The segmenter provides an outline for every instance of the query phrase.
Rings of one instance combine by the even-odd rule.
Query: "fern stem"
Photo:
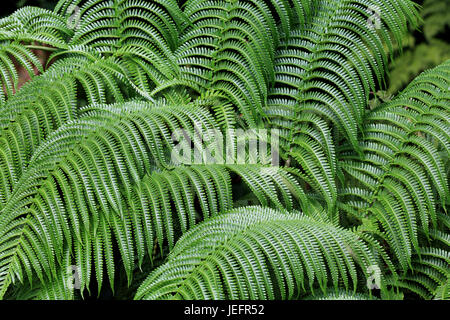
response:
[[[27,45],[24,47],[31,49],[41,50],[45,51],[49,51],[54,52],[58,50],[58,48],[49,47],[36,45]]]

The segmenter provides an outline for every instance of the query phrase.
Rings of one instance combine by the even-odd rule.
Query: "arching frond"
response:
[[[321,1],[313,14],[314,18],[308,23],[295,28],[279,46],[275,62],[276,85],[271,92],[268,111],[282,127],[294,127],[294,132],[297,128],[295,122],[299,115],[305,112],[313,112],[334,123],[357,149],[358,129],[362,122],[364,111],[368,101],[369,89],[375,87],[375,80],[383,82],[387,59],[383,45],[392,46],[395,41],[400,42],[402,33],[406,32],[406,19],[415,25],[415,11],[411,3],[404,1],[383,1],[382,7],[377,1]],[[370,16],[367,9],[376,6],[380,11],[380,28],[379,32],[369,26]],[[294,138],[292,130],[286,137],[290,144]],[[402,16],[395,16],[393,12],[404,12]],[[393,39],[387,32],[392,31]]]
[[[413,270],[395,280],[388,278],[386,282],[391,287],[405,291],[409,291],[425,299],[448,299],[449,294],[448,289],[450,274],[449,266],[450,262],[450,251],[429,247],[425,248],[421,248],[421,258],[416,255],[412,259]]]
[[[365,138],[361,144],[364,151],[364,157],[360,158],[353,153],[348,151],[350,147],[342,147],[340,158],[341,169],[358,183],[356,188],[345,188],[342,199],[351,199],[346,208],[352,215],[361,217],[361,210],[366,214],[373,215],[386,231],[387,240],[404,269],[409,264],[411,255],[416,251],[420,253],[418,238],[418,227],[428,236],[430,224],[436,227],[437,221],[436,207],[440,205],[445,210],[449,193],[447,176],[443,160],[450,155],[446,151],[450,129],[448,123],[450,100],[448,89],[450,82],[449,61],[442,65],[420,76],[395,99],[368,114],[364,131]],[[440,157],[439,148],[444,149],[444,157]],[[364,202],[353,202],[356,198]]]
[[[448,299],[448,279],[450,143],[450,61],[423,73],[393,99],[387,98],[381,105],[368,98],[386,87],[388,62],[401,47],[407,30],[417,26],[418,6],[408,0],[59,0],[53,11],[26,6],[0,21],[0,299],[82,299],[96,294],[142,299],[357,299],[374,298],[367,279],[375,266],[380,277],[380,299],[422,298]],[[73,272],[79,283],[73,288]]]
[[[336,288],[341,280],[348,289],[350,281],[356,286],[358,267],[365,269],[374,262],[374,258],[366,246],[352,233],[331,225],[315,221],[298,213],[280,212],[259,207],[246,207],[206,221],[194,228],[181,238],[170,254],[165,264],[153,271],[140,287],[136,295],[137,299],[292,299],[306,290],[312,290],[317,282],[325,292],[327,283],[331,282]]]
[[[70,121],[51,134],[46,141],[35,150],[26,171],[22,174],[0,214],[0,247],[2,251],[0,258],[0,287],[3,293],[16,276],[20,279],[34,271],[42,281],[56,277],[58,265],[62,258],[63,249],[67,247],[74,252],[77,264],[81,269],[81,284],[83,288],[89,284],[93,256],[97,279],[101,285],[104,262],[112,285],[114,276],[112,249],[114,237],[120,250],[126,271],[130,278],[134,261],[135,245],[140,264],[146,251],[151,254],[155,238],[161,247],[166,239],[171,247],[175,239],[174,225],[183,232],[197,221],[199,212],[204,218],[232,208],[230,172],[237,174],[247,181],[250,187],[263,204],[292,208],[294,200],[290,191],[300,189],[295,177],[286,172],[272,168],[270,173],[263,170],[263,166],[235,165],[223,166],[207,165],[174,169],[170,164],[171,150],[174,144],[170,134],[179,128],[194,132],[194,126],[211,130],[216,126],[210,115],[195,104],[176,106],[131,102],[112,106],[94,105],[82,110],[83,115],[78,121]],[[42,251],[43,257],[33,256],[33,252]],[[194,208],[195,200],[201,208]]]
[[[199,92],[213,90],[237,107],[246,122],[253,127],[261,124],[262,108],[267,98],[267,87],[273,80],[273,69],[272,65],[274,49],[278,42],[277,28],[268,6],[264,1],[224,1],[206,0],[202,1],[186,1],[184,11],[192,25],[183,32],[180,39],[181,44],[175,52],[177,63],[180,67],[181,76],[156,89],[155,93],[172,86],[182,85],[187,86]]]
[[[316,4],[307,23],[300,24],[282,39],[275,56],[274,66],[275,74],[275,84],[269,94],[268,106],[265,110],[271,121],[270,125],[280,127],[283,156],[290,166],[292,161],[296,161],[304,173],[310,186],[322,195],[326,202],[330,216],[337,220],[335,209],[337,195],[336,180],[337,170],[334,144],[340,139],[331,129],[330,122],[344,135],[357,151],[359,151],[358,138],[370,90],[375,87],[375,81],[383,81],[387,58],[383,45],[391,46],[395,40],[388,36],[384,27],[392,31],[398,42],[400,34],[406,30],[404,24],[390,15],[395,10],[410,12],[409,19],[414,25],[414,9],[405,2],[385,3],[392,11],[386,13],[383,27],[379,33],[367,27],[369,19],[366,9],[376,4],[368,1],[322,1]]]
[[[0,209],[10,196],[13,189],[19,180],[24,169],[28,166],[30,159],[37,148],[51,133],[66,123],[77,118],[81,104],[79,99],[85,97],[87,103],[104,103],[110,100],[115,101],[123,101],[126,94],[127,86],[125,81],[124,70],[118,60],[114,58],[102,59],[98,57],[85,57],[75,56],[55,63],[47,72],[28,83],[15,95],[6,102],[0,109],[0,167],[2,168],[0,176]]]

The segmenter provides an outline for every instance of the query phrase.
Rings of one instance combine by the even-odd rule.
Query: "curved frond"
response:
[[[328,224],[315,221],[298,213],[281,212],[259,207],[245,207],[206,221],[194,228],[179,240],[167,259],[166,263],[151,273],[138,290],[135,299],[292,299],[305,291],[314,290],[314,285],[318,283],[322,290],[326,291],[327,283],[332,283],[336,289],[341,280],[348,289],[350,281],[355,287],[357,283],[357,272],[360,267],[364,270],[374,262],[374,258],[365,244],[350,232]]]
[[[410,258],[414,252],[420,253],[418,238],[418,229],[422,230],[428,238],[430,225],[435,227],[437,223],[437,206],[441,206],[445,211],[449,195],[448,180],[444,162],[449,156],[447,147],[450,130],[448,118],[450,114],[450,98],[448,88],[450,84],[449,61],[420,76],[394,100],[372,111],[366,118],[364,132],[365,137],[361,144],[364,152],[364,157],[360,158],[350,151],[350,146],[343,146],[340,151],[340,166],[345,173],[356,181],[358,187],[345,189],[341,199],[351,199],[346,208],[352,215],[357,216],[368,214],[373,216],[382,226],[386,232],[387,240],[404,269],[410,262]],[[439,153],[440,148],[444,151],[444,157]],[[355,202],[356,198],[365,202]],[[434,125],[429,126],[430,119]]]

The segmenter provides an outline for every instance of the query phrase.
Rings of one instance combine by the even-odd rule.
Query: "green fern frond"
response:
[[[358,240],[355,235],[338,227],[315,221],[298,213],[281,212],[259,207],[245,207],[206,221],[194,228],[179,240],[167,259],[166,263],[151,273],[138,290],[135,299],[293,299],[301,293],[312,289],[317,282],[324,292],[329,281],[337,288],[339,281],[343,282],[344,287],[349,288],[349,280],[356,286],[358,267],[365,268],[374,263],[374,258],[364,243]]]
[[[28,83],[16,94],[0,107],[0,165],[2,172],[0,179],[0,209],[10,196],[23,171],[29,164],[30,159],[37,148],[51,133],[68,122],[79,117],[80,98],[84,96],[87,103],[104,103],[108,101],[124,101],[127,91],[127,86],[125,81],[124,70],[115,58],[102,59],[98,57],[74,57],[55,63],[47,72]],[[129,86],[128,91],[133,91]]]
[[[59,16],[47,10],[33,7],[25,7],[17,11],[8,17],[0,19],[0,87],[4,90],[0,90],[0,105],[5,102],[7,98],[12,96],[20,88],[21,84],[19,83],[20,77],[24,77],[19,72],[20,65],[30,78],[34,77],[36,72],[42,73],[45,66],[32,49],[48,50],[52,51],[57,48],[62,49],[66,47],[66,41],[71,32],[66,26],[65,20]]]
[[[52,279],[57,275],[58,264],[62,258],[63,248],[73,247],[77,263],[81,269],[81,284],[83,288],[89,284],[91,269],[91,257],[95,255],[95,267],[97,279],[102,279],[104,261],[112,284],[114,276],[112,249],[114,236],[122,255],[125,269],[130,278],[134,262],[134,245],[141,264],[146,251],[151,255],[155,238],[161,248],[166,239],[172,248],[175,240],[174,222],[180,225],[181,233],[198,221],[199,210],[204,218],[232,208],[230,172],[237,174],[248,183],[249,187],[263,204],[292,208],[294,202],[291,191],[300,189],[295,177],[281,169],[271,168],[270,172],[263,171],[264,166],[238,165],[210,165],[186,167],[171,170],[169,150],[173,148],[171,133],[179,128],[193,132],[194,125],[211,130],[216,126],[208,112],[194,104],[177,106],[132,102],[108,106],[96,104],[82,110],[81,118],[63,125],[48,137],[46,141],[35,150],[28,166],[17,183],[0,214],[0,247],[4,249],[0,262],[3,271],[0,283],[3,292],[17,275],[22,280],[24,271],[28,274],[34,270],[41,280]],[[46,257],[29,256],[30,246],[42,252]],[[194,198],[199,200],[200,210],[194,207]],[[50,231],[52,235],[48,237],[40,237]],[[176,209],[172,209],[171,198]],[[95,187],[88,187],[91,182]]]
[[[375,216],[386,231],[388,241],[405,269],[414,251],[420,252],[418,241],[418,225],[428,237],[430,223],[436,226],[436,208],[438,198],[443,208],[449,195],[447,178],[443,160],[438,151],[442,146],[446,151],[450,129],[448,125],[449,105],[448,87],[450,83],[449,61],[421,75],[396,98],[390,102],[374,110],[366,117],[365,138],[362,144],[365,155],[362,159],[351,152],[349,146],[341,148],[340,165],[344,171],[358,182],[359,186],[367,189],[368,193],[355,189],[343,195],[344,200],[349,195],[366,201],[363,207],[355,208],[355,211],[362,210]]]
[[[354,294],[350,294],[347,292],[343,291],[343,292],[334,293],[332,292],[322,295],[309,296],[304,299],[307,300],[376,300],[376,298],[370,296],[365,294],[358,293]]]
[[[450,60],[420,75],[393,99],[382,96],[383,104],[368,99],[386,88],[389,63],[399,51],[408,28],[417,28],[419,7],[409,0],[60,0],[53,11],[26,6],[0,21],[0,299],[82,299],[97,293],[140,299],[373,299],[367,277],[374,266],[380,268],[380,299],[448,299],[450,206]],[[207,150],[225,136],[226,150]],[[77,288],[71,286],[73,267],[79,281]],[[258,145],[257,156],[249,150]]]
[[[440,298],[445,297],[448,293],[448,280],[450,276],[450,271],[448,267],[450,263],[450,252],[446,250],[429,247],[425,248],[421,248],[421,258],[416,255],[412,259],[413,269],[406,274],[401,276],[397,280],[389,279],[389,277],[386,281],[388,285],[398,289],[408,290],[416,294],[425,299]]]
[[[365,107],[368,101],[369,89],[375,86],[374,78],[379,82],[383,81],[387,60],[383,45],[391,47],[394,42],[401,42],[401,37],[406,31],[406,19],[415,26],[416,20],[416,12],[410,2],[404,1],[393,2],[383,1],[381,7],[378,2],[366,1],[321,1],[315,13],[314,18],[309,24],[301,25],[290,33],[288,38],[281,43],[275,64],[277,85],[271,94],[274,106],[268,109],[272,113],[281,106],[286,106],[284,112],[280,110],[280,116],[291,122],[289,118],[296,119],[301,112],[314,112],[333,122],[346,136],[357,149],[358,127],[361,125]],[[368,27],[370,15],[363,9],[376,6],[381,9],[380,18],[383,26],[378,33]],[[401,21],[395,17],[394,12],[402,12]],[[388,33],[389,29],[393,38]]]

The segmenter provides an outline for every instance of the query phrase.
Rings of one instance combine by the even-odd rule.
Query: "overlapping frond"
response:
[[[21,87],[20,78],[24,76],[19,71],[20,66],[31,78],[39,72],[43,72],[45,67],[44,62],[40,60],[34,49],[62,48],[66,48],[66,40],[71,32],[66,26],[65,20],[61,17],[47,10],[33,7],[26,7],[19,10],[7,17],[0,19],[0,107],[7,97],[11,97]]]
[[[267,97],[267,87],[273,80],[273,69],[272,64],[275,47],[278,43],[278,30],[274,19],[267,4],[263,1],[247,0],[225,1],[207,0],[203,1],[187,1],[184,6],[184,11],[191,24],[182,34],[180,38],[180,45],[175,54],[181,73],[179,77],[155,89],[156,93],[171,87],[181,85],[191,88],[199,93],[212,90],[236,106],[245,121],[252,127],[261,126],[262,108],[265,104]]]
[[[370,16],[366,9],[379,4],[368,1],[320,1],[313,6],[309,21],[299,24],[282,39],[275,56],[274,66],[275,76],[275,84],[270,91],[268,105],[265,111],[271,120],[270,127],[277,126],[281,129],[283,155],[290,165],[292,161],[296,161],[304,173],[310,186],[322,195],[326,202],[330,216],[336,217],[335,206],[337,197],[336,182],[336,160],[334,144],[339,142],[340,138],[331,128],[331,124],[359,151],[358,139],[360,127],[368,100],[369,92],[378,83],[383,81],[387,58],[384,46],[391,46],[405,30],[407,24],[391,15],[395,10],[408,12],[409,22],[415,23],[413,6],[406,2],[386,3],[381,13],[383,27],[379,30],[368,27]]]
[[[50,282],[41,282],[38,280],[29,279],[29,281],[25,282],[20,286],[10,287],[4,298],[6,300],[73,300],[75,296],[75,290],[78,286],[79,279],[77,275],[78,270],[77,266],[71,264],[70,250],[66,250],[61,265],[63,266],[59,271],[56,278],[55,278]]]
[[[424,299],[431,299],[448,300],[449,294],[449,286],[450,272],[449,268],[450,262],[450,252],[446,250],[430,247],[421,248],[421,256],[420,258],[415,254],[412,260],[413,270],[394,280],[390,278],[387,279],[386,284],[396,290],[409,291],[419,296]]]
[[[89,47],[105,55],[111,54],[122,59],[126,62],[130,77],[137,88],[143,92],[149,93],[156,86],[176,76],[179,72],[172,52],[178,47],[179,33],[188,22],[175,0],[144,1],[140,0],[100,1],[60,1],[55,10],[67,19],[76,14],[76,26],[74,34],[69,41],[71,46]],[[78,8],[75,12],[74,7]]]
[[[82,110],[83,116],[75,121],[70,121],[51,134],[44,143],[35,150],[28,166],[17,183],[0,214],[0,245],[2,253],[0,257],[0,287],[3,292],[16,277],[21,280],[34,271],[42,281],[56,277],[58,267],[65,247],[72,251],[81,270],[82,287],[89,285],[93,257],[97,280],[101,286],[104,263],[112,285],[114,276],[112,249],[115,237],[127,273],[130,277],[134,262],[134,246],[141,264],[146,252],[151,254],[155,239],[161,247],[166,239],[172,248],[176,235],[175,229],[182,233],[199,219],[198,214],[207,217],[232,208],[230,171],[244,178],[263,204],[292,208],[294,200],[290,193],[300,188],[294,176],[280,169],[273,168],[268,172],[263,171],[263,166],[250,167],[245,165],[204,165],[171,169],[170,158],[174,142],[170,134],[178,128],[193,132],[195,126],[211,130],[216,126],[209,113],[196,104],[175,106],[134,102],[116,105],[93,105]],[[36,257],[32,252],[42,252]],[[194,207],[197,200],[200,207]]]
[[[21,90],[7,101],[0,109],[0,167],[2,168],[0,176],[0,208],[4,205],[29,162],[35,150],[51,133],[69,121],[76,119],[83,103],[80,99],[85,98],[85,103],[103,103],[111,101],[124,101],[129,91],[133,91],[125,81],[125,72],[118,60],[113,57],[109,58],[75,56],[57,62],[44,74],[27,83]]]
[[[382,1],[382,3],[369,1],[320,1],[315,8],[312,21],[299,26],[290,32],[280,44],[275,61],[276,86],[271,92],[268,111],[284,128],[290,124],[295,128],[295,120],[302,112],[312,112],[321,115],[324,119],[332,121],[356,148],[357,146],[358,132],[368,100],[369,90],[375,86],[375,81],[382,82],[388,57],[383,46],[391,47],[395,42],[399,42],[407,27],[406,20],[415,25],[416,12],[409,1]],[[367,9],[374,6],[380,10],[380,29],[370,28],[371,14]],[[287,135],[288,143],[293,139],[292,133]],[[396,17],[395,12],[403,13]]]
[[[141,278],[151,272],[138,290],[136,299],[371,299],[374,293],[367,290],[368,267],[379,267],[381,274],[381,299],[415,295],[428,299],[449,299],[449,235],[450,93],[450,60],[418,77],[394,99],[377,107],[368,106],[370,93],[385,87],[388,61],[409,27],[416,27],[417,11],[411,0],[60,0],[53,11],[26,7],[0,21],[0,298],[47,299],[73,299],[101,289],[106,281],[109,290],[120,284],[133,296]],[[213,157],[204,147],[228,142],[222,160]],[[74,267],[77,271],[80,293],[68,285]],[[258,143],[257,155],[246,153]],[[260,207],[239,207],[257,203]]]
[[[352,233],[331,225],[313,220],[298,213],[291,213],[256,207],[244,207],[206,221],[194,228],[181,238],[169,255],[165,264],[151,273],[138,290],[135,299],[293,299],[303,292],[313,290],[317,283],[324,292],[330,282],[336,289],[341,282],[348,289],[350,285],[357,286],[357,273],[360,268],[365,269],[376,261],[367,246]]]
[[[55,10],[66,20],[75,14],[77,19],[73,25],[75,31],[70,40],[70,44],[87,46],[97,49],[102,52],[114,53],[120,47],[131,44],[144,43],[162,52],[176,48],[178,44],[178,35],[181,28],[186,23],[181,10],[175,0],[158,0],[150,2],[139,0],[119,0],[95,1],[73,0],[67,1],[63,0],[58,3]]]
[[[77,240],[81,249],[98,225],[106,227],[109,215],[117,214],[124,219],[124,210],[120,193],[120,182],[124,184],[126,193],[133,182],[138,182],[151,163],[160,164],[168,162],[165,158],[164,149],[172,144],[169,130],[180,127],[187,128],[195,122],[211,127],[207,117],[198,110],[191,110],[187,107],[162,108],[144,104],[129,103],[123,106],[99,107],[87,111],[86,119],[70,123],[56,131],[49,139],[34,152],[31,163],[13,191],[10,198],[2,209],[0,217],[2,249],[12,248],[2,252],[2,275],[0,283],[3,290],[11,279],[11,268],[19,268],[22,263],[27,268],[31,267],[29,260],[37,257],[21,256],[18,247],[25,251],[30,249],[22,246],[23,238],[29,238],[32,245],[40,246],[34,250],[47,252],[49,261],[33,261],[32,265],[42,280],[42,268],[51,276],[50,270],[55,273],[55,257],[59,258],[63,249],[63,238],[70,243],[73,236]],[[34,234],[31,230],[39,226],[43,228],[54,228],[52,237],[42,238],[38,229]],[[91,264],[88,258],[79,256],[80,265]],[[123,219],[111,219],[121,224],[117,228],[126,228]],[[120,241],[124,238],[120,233],[127,230],[116,229]],[[82,278],[89,278],[90,267],[83,269],[87,271]],[[46,219],[44,224],[38,223],[38,219]],[[123,259],[127,263],[131,263],[132,259]],[[131,241],[132,237],[128,234],[127,241]],[[68,223],[74,224],[72,229]],[[42,230],[42,235],[48,232]]]
[[[341,208],[360,218],[368,214],[374,217],[383,226],[389,243],[404,269],[410,262],[410,258],[415,251],[420,252],[418,237],[418,228],[428,236],[430,225],[437,226],[437,205],[446,211],[446,202],[449,196],[448,178],[443,161],[449,157],[448,150],[450,100],[448,88],[450,84],[449,61],[419,76],[408,88],[392,101],[368,114],[365,120],[364,139],[361,144],[364,152],[364,157],[360,158],[343,145],[340,151],[340,168],[357,182],[343,190],[341,199],[349,199]]]

